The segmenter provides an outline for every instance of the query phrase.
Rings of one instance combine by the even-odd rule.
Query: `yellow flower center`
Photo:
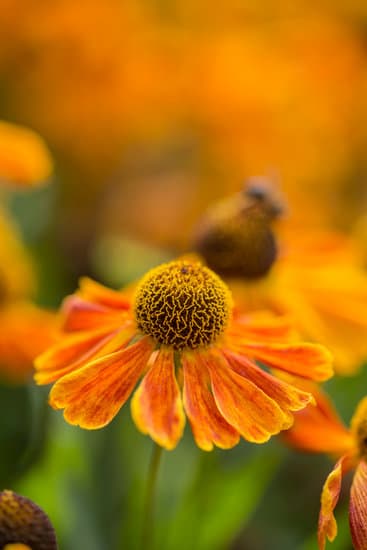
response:
[[[157,343],[171,346],[177,350],[187,348],[192,349],[213,344],[223,332],[230,318],[232,302],[230,293],[227,287],[219,277],[209,269],[197,262],[178,260],[160,266],[148,272],[141,282],[137,289],[135,299],[135,315],[138,328],[145,334],[151,336]]]
[[[352,419],[351,424],[351,431],[355,438],[360,458],[367,460],[367,396],[361,400]]]
[[[195,237],[194,248],[205,260],[208,266],[224,277],[237,277],[249,279],[261,277],[267,274],[276,258],[277,249],[274,235],[270,225],[270,220],[268,215],[259,204],[243,206],[240,201],[236,202],[236,198],[226,201],[211,209],[199,226]]]

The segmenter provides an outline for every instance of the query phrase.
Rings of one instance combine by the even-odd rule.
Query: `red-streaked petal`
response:
[[[332,362],[332,357],[329,351],[321,345],[304,343],[296,344],[257,344],[248,343],[240,347],[240,352],[247,354],[264,363],[273,368],[277,368],[298,376],[317,381],[323,381],[328,379],[333,375]]]
[[[352,539],[355,550],[367,550],[367,464],[362,460],[361,460],[356,470],[352,484],[349,509],[349,520]]]
[[[289,428],[291,423],[278,404],[253,383],[239,375],[230,368],[224,356],[214,351],[199,356],[209,370],[213,394],[217,406],[220,412],[230,425],[236,429],[248,441],[259,443],[267,441],[271,435],[278,433],[283,429]]]
[[[82,277],[79,282],[80,290],[78,291],[78,295],[85,300],[100,304],[109,308],[116,310],[125,310],[131,308],[131,302],[127,296],[121,292],[108,288],[101,284],[87,277]]]
[[[69,332],[90,330],[100,328],[106,325],[121,325],[127,317],[127,310],[116,311],[100,304],[87,301],[76,295],[73,295],[66,298],[63,303],[62,310],[64,317],[63,329]]]
[[[298,411],[306,407],[309,403],[313,401],[313,397],[311,393],[299,389],[292,385],[280,380],[259,368],[256,364],[245,358],[229,351],[224,351],[224,354],[229,364],[234,371],[243,376],[252,382],[263,391],[267,395],[275,401],[285,413],[290,414],[289,411]]]
[[[149,358],[153,351],[153,346],[149,338],[144,338],[138,342],[121,351],[115,352],[90,362],[83,367],[63,377],[55,383],[50,393],[50,405],[56,409],[64,409],[65,420],[71,424],[87,429],[95,429],[103,427],[111,421],[129,397],[145,368]]]
[[[212,450],[214,445],[224,449],[230,448],[237,444],[239,440],[239,433],[231,426],[227,422],[220,413],[215,403],[210,387],[210,381],[209,374],[203,362],[200,362],[196,353],[192,353],[184,352],[181,358],[183,369],[184,382],[183,391],[183,400],[185,410],[190,422],[195,440],[199,448],[206,451]]]
[[[83,332],[67,336],[54,346],[36,358],[35,363],[36,373],[34,377],[37,384],[47,384],[52,382],[86,362],[106,344],[116,333],[116,331],[111,332],[110,327],[100,330]]]
[[[326,538],[332,542],[335,538],[337,534],[337,524],[333,512],[338,501],[341,489],[341,484],[343,473],[343,464],[347,457],[346,455],[340,458],[327,478],[323,487],[321,498],[321,505],[318,524],[318,542],[320,550],[325,550]]]
[[[169,450],[173,449],[177,444],[183,433],[185,423],[185,419],[180,392],[175,375],[174,354],[172,349],[161,348],[149,370],[132,398],[131,405],[132,415],[135,423],[141,432],[149,435],[156,443]]]

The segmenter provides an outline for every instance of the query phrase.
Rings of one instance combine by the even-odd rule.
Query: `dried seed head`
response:
[[[211,208],[198,227],[194,239],[194,248],[205,260],[209,267],[224,277],[236,277],[248,279],[258,278],[267,274],[276,259],[277,253],[277,247],[273,231],[271,227],[268,207],[263,200],[237,195]]]

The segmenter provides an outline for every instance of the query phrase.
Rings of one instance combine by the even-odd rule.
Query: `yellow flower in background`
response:
[[[241,194],[233,197],[219,207],[213,207],[199,225],[194,242],[194,248],[213,270],[226,277],[239,308],[245,311],[268,308],[278,314],[290,316],[294,325],[306,338],[323,343],[334,355],[336,373],[347,375],[355,373],[367,357],[367,275],[363,268],[360,255],[351,240],[337,233],[290,229],[280,230],[278,240],[273,225],[274,211],[268,210],[273,201],[267,189],[259,189],[257,198],[254,189],[250,187]]]
[[[198,262],[183,259],[164,264],[148,272],[137,285],[134,296],[130,293],[110,290],[88,279],[83,279],[80,291],[65,300],[65,333],[58,343],[36,359],[36,382],[40,384],[54,383],[50,396],[50,404],[56,409],[64,409],[64,417],[69,423],[89,429],[101,428],[111,421],[143,378],[132,399],[132,416],[139,430],[167,449],[173,449],[182,436],[187,415],[196,443],[201,449],[209,451],[215,445],[222,448],[230,448],[237,444],[241,436],[252,442],[261,443],[280,431],[289,428],[293,420],[292,412],[303,408],[312,398],[310,393],[299,390],[262,369],[258,362],[270,368],[316,380],[325,380],[332,375],[330,354],[321,346],[296,342],[286,321],[263,312],[251,315],[232,316],[232,302],[229,290],[218,276]]]
[[[5,490],[0,493],[0,548],[3,550],[57,550],[57,543],[54,529],[48,517],[33,501],[10,490]]]
[[[337,534],[337,525],[334,515],[334,511],[340,495],[343,476],[352,469],[355,469],[350,493],[349,512],[349,522],[354,550],[366,550],[367,546],[367,397],[363,398],[358,405],[351,421],[349,430],[343,424],[328,397],[319,390],[315,389],[313,393],[316,399],[316,406],[306,408],[295,414],[296,419],[293,426],[283,437],[288,444],[298,449],[310,452],[327,453],[337,457],[338,461],[327,478],[322,491],[318,530],[318,541],[320,550],[325,550],[326,540],[333,541]]]
[[[28,298],[33,294],[36,289],[36,280],[33,263],[31,257],[22,241],[19,229],[9,215],[4,210],[0,208],[0,303],[10,301],[21,298]]]
[[[50,177],[53,167],[51,157],[46,145],[40,136],[28,128],[0,121],[0,183],[22,188],[33,187],[44,183]]]

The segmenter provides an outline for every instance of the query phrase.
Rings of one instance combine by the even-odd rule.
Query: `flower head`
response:
[[[70,423],[89,429],[99,428],[109,423],[127,400],[140,379],[142,380],[131,401],[132,416],[139,429],[167,449],[173,449],[181,438],[187,415],[197,444],[203,450],[211,450],[214,445],[227,449],[237,444],[241,436],[250,441],[261,443],[292,424],[292,412],[303,408],[312,398],[310,393],[302,391],[262,370],[257,360],[269,367],[317,380],[327,379],[332,373],[329,353],[320,346],[295,342],[286,321],[263,312],[249,316],[240,316],[232,313],[232,300],[229,290],[217,275],[197,261],[177,260],[160,266],[147,273],[138,284],[133,295],[127,292],[110,290],[88,279],[82,279],[80,291],[64,302],[65,332],[60,342],[36,359],[36,381],[40,384],[55,382],[50,394],[50,404],[57,409],[64,409],[64,417]]]
[[[32,501],[9,490],[0,492],[0,548],[6,550],[57,550],[57,545],[55,533],[51,523],[46,514]]]
[[[337,525],[334,515],[334,510],[337,504],[340,494],[343,475],[351,469],[355,469],[350,495],[349,514],[349,521],[354,550],[366,550],[367,546],[367,397],[363,398],[358,405],[351,422],[350,429],[347,429],[341,421],[328,398],[318,390],[314,390],[317,407],[308,407],[295,414],[296,418],[294,425],[284,436],[285,440],[294,447],[313,452],[324,452],[337,456],[338,460],[332,471],[327,478],[322,491],[318,530],[318,540],[320,550],[325,550],[326,539],[333,541],[337,534]]]
[[[305,338],[322,343],[330,349],[334,356],[336,372],[346,375],[355,373],[367,356],[367,341],[365,337],[367,326],[367,276],[361,265],[358,252],[347,238],[338,234],[318,231],[304,233],[293,229],[281,232],[276,249],[273,227],[270,223],[272,217],[264,201],[244,208],[243,198],[235,196],[232,200],[211,210],[211,214],[203,219],[193,246],[209,266],[228,280],[237,305],[246,311],[267,308],[278,314],[291,316],[295,326]]]
[[[280,213],[280,203],[274,199],[267,189],[255,185],[247,187],[241,194],[232,196],[209,209],[200,222],[196,230],[194,238],[194,248],[205,260],[208,265],[223,277],[240,277],[251,280],[265,276],[271,268],[277,256],[277,245],[270,221]]]

